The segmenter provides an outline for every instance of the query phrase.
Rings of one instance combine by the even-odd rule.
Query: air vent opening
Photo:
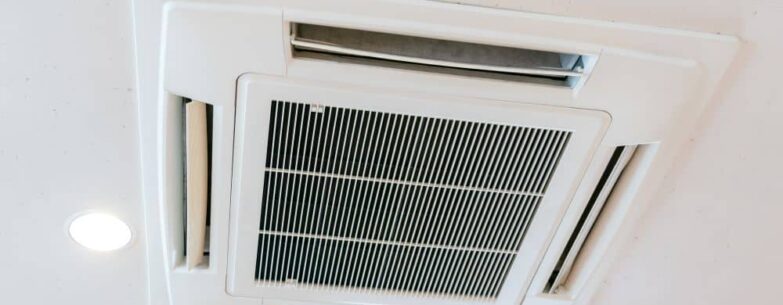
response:
[[[390,294],[488,300],[497,298],[513,262],[523,247],[522,242],[572,135],[572,131],[456,120],[282,101],[271,101],[255,274],[259,286],[330,287],[359,292],[382,292]]]
[[[569,87],[575,87],[586,74],[591,57],[585,55],[491,45],[369,31],[300,23],[291,24],[291,43],[293,57],[317,59],[348,63],[453,75]]]
[[[575,263],[579,258],[586,240],[589,238],[592,231],[614,189],[615,185],[623,174],[626,167],[632,159],[637,149],[637,145],[621,146],[616,147],[585,207],[559,257],[557,262],[548,279],[544,288],[544,293],[553,294],[559,293],[560,289],[567,286],[569,276]]]
[[[203,102],[182,98],[183,106],[182,146],[183,156],[183,216],[184,232],[183,245],[186,269],[203,268],[209,267],[209,249],[211,214],[212,146],[213,106]]]

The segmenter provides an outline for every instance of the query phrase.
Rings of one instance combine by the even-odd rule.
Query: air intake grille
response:
[[[455,297],[491,298],[496,297],[539,205],[559,159],[571,135],[569,131],[512,126],[273,101],[271,109],[256,276],[262,285],[290,284],[360,290],[378,290],[402,294],[424,294]]]

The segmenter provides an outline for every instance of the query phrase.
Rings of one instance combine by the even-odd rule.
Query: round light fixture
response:
[[[132,236],[130,228],[126,223],[115,217],[107,214],[99,213],[88,213],[76,217],[69,225],[68,232],[72,239],[81,245],[89,249],[99,251],[110,251],[119,249],[130,243]]]

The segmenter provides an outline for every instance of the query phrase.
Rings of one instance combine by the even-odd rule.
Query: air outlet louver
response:
[[[558,289],[562,286],[566,284],[571,269],[581,253],[582,247],[588,238],[618,180],[623,173],[627,164],[630,162],[637,148],[636,144],[628,146],[620,146],[615,149],[595,188],[586,205],[558,260],[547,281],[544,291],[546,293],[558,293]]]
[[[534,217],[558,162],[571,136],[571,131],[493,124],[276,101],[272,101],[255,276],[261,285],[303,285],[378,290],[403,294],[435,294],[443,296],[487,298],[496,297],[513,260],[519,251],[528,226]]]
[[[396,68],[475,77],[527,82],[573,87],[586,75],[587,62],[592,61],[591,57],[585,55],[492,45],[361,30],[302,23],[293,23],[290,41],[294,56]]]
[[[185,265],[188,270],[209,265],[209,255],[211,188],[211,163],[212,155],[211,151],[212,121],[212,106],[203,102],[184,99],[183,112],[184,124],[183,128],[184,176],[184,220],[184,245]]]

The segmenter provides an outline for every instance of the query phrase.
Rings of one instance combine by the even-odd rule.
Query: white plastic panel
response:
[[[516,112],[525,103],[549,106],[528,109],[582,108],[600,110],[612,115],[612,122],[582,183],[588,185],[607,146],[661,142],[657,156],[649,158],[649,178],[638,186],[641,196],[631,205],[632,193],[622,205],[637,210],[648,200],[707,101],[736,51],[738,40],[731,37],[592,20],[470,7],[426,1],[377,0],[371,5],[360,5],[348,0],[311,1],[307,0],[222,1],[218,3],[165,1],[140,2],[136,10],[140,89],[140,118],[147,226],[149,231],[148,260],[153,299],[172,304],[258,304],[262,295],[265,303],[272,304],[273,297],[315,300],[322,304],[357,299],[355,294],[322,290],[310,291],[285,287],[269,290],[236,284],[234,273],[228,278],[230,291],[226,291],[226,274],[237,258],[225,258],[238,242],[228,240],[229,234],[229,191],[239,192],[238,184],[229,183],[231,176],[242,177],[241,150],[233,161],[234,102],[245,100],[249,86],[243,84],[237,92],[237,78],[244,73],[262,73],[323,84],[327,80],[344,91],[368,90],[379,96],[383,92],[415,92],[419,101],[450,101],[430,110],[431,103],[419,103],[422,112],[439,113],[463,101],[508,101],[488,103],[494,110]],[[288,50],[289,22],[303,22],[453,40],[601,56],[585,85],[578,92],[565,88],[328,62],[292,57]],[[170,99],[173,94],[202,100],[215,106],[215,173],[213,177],[213,214],[210,269],[197,272],[181,272],[177,265],[176,240],[170,228],[178,222],[167,207],[182,200],[176,193],[180,161],[175,138],[178,122],[170,117],[178,111]],[[597,276],[580,277],[581,292],[558,299],[527,295],[526,304],[584,303],[598,286],[613,248],[612,236],[633,221],[624,221],[622,212],[616,215],[591,259],[580,274]],[[363,298],[371,303],[421,302],[422,298],[402,299],[376,295]],[[589,186],[572,192],[571,210],[577,210]],[[263,130],[257,122],[249,121],[236,129]],[[545,244],[545,234],[527,236],[528,241]],[[498,298],[510,301],[516,291],[502,290]],[[583,172],[585,163],[575,161],[568,166]],[[379,100],[391,108],[400,100],[389,98]],[[319,94],[302,92],[300,98],[317,99]],[[562,191],[551,202],[567,202]],[[232,202],[243,202],[238,193],[233,193]],[[577,175],[573,173],[556,173],[556,177]],[[231,217],[245,217],[234,210]],[[551,240],[554,249],[561,238]],[[236,298],[227,293],[249,296]],[[574,217],[564,216],[566,224]],[[245,113],[236,111],[237,119]],[[527,275],[523,269],[520,281]],[[524,253],[533,257],[540,253]]]
[[[554,230],[599,140],[609,122],[608,116],[601,112],[526,105],[486,100],[430,96],[417,96],[388,92],[376,92],[331,88],[327,85],[251,75],[245,75],[240,81],[239,86],[232,207],[232,259],[229,263],[229,292],[237,296],[306,300],[322,302],[361,302],[391,304],[407,304],[425,301],[441,304],[474,304],[478,303],[515,304],[520,301]],[[523,192],[541,200],[521,242],[500,250],[514,255],[503,281],[498,283],[499,287],[490,297],[478,298],[474,295],[446,296],[440,294],[410,293],[361,287],[340,288],[333,285],[314,285],[299,282],[295,279],[279,278],[276,284],[257,280],[257,262],[268,263],[257,256],[259,235],[283,237],[315,237],[299,232],[280,234],[279,230],[262,229],[261,216],[270,211],[263,210],[265,181],[266,156],[269,143],[280,143],[268,138],[273,101],[294,101],[308,105],[308,112],[300,111],[287,123],[294,124],[306,114],[310,116],[310,109],[320,111],[332,107],[336,109],[360,109],[364,111],[430,118],[431,122],[472,122],[478,126],[508,126],[508,130],[537,132],[541,135],[549,135],[538,148],[551,147],[548,151],[559,156],[558,166],[552,166],[551,179],[544,195],[542,183],[525,184],[521,181],[518,188],[511,188],[505,192]],[[421,181],[415,180],[409,183],[431,186],[439,181],[425,174]],[[367,175],[365,180],[388,183],[392,176]],[[272,173],[297,174],[301,168],[281,170],[272,165]],[[334,173],[329,171],[328,176],[338,178],[356,173],[345,169]],[[492,187],[492,183],[477,183],[459,186],[463,188]],[[520,170],[515,174],[506,175],[509,179],[537,172]],[[296,187],[297,183],[290,180],[277,186]],[[353,141],[346,141],[346,145],[361,145]],[[543,170],[538,178],[546,176],[546,165]],[[373,132],[384,133],[386,129],[377,129]],[[567,134],[568,145],[562,145]],[[366,241],[363,237],[349,237],[355,239]],[[530,166],[543,165],[545,160]],[[485,168],[476,167],[476,174]],[[278,237],[277,247],[283,246]],[[484,155],[493,153],[481,150]],[[498,131],[499,127],[486,129]],[[344,224],[344,228],[356,229]],[[301,246],[295,251],[303,251]]]

